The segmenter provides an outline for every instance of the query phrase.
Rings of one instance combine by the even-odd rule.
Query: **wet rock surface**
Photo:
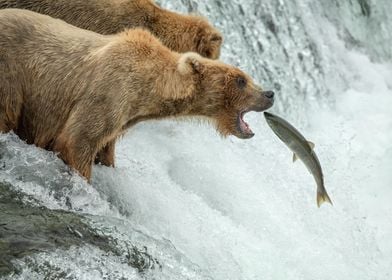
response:
[[[125,263],[134,268],[140,273],[143,273],[145,269],[151,268],[160,267],[159,263],[147,253],[147,248],[140,250],[131,244],[126,244],[126,249],[119,248],[116,240],[101,233],[90,227],[85,217],[76,213],[59,210],[52,210],[39,205],[32,197],[17,192],[8,184],[0,183],[0,276],[10,275],[19,273],[18,265],[15,265],[15,260],[30,256],[36,253],[50,252],[60,248],[65,249],[75,246],[92,245],[107,253],[122,257]],[[56,275],[61,279],[62,275]]]

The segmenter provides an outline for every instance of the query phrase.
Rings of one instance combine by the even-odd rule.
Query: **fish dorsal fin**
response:
[[[313,142],[309,141],[307,141],[308,144],[312,151],[314,149],[315,145]]]
[[[293,154],[293,162],[295,162],[298,158],[298,157],[294,152]]]

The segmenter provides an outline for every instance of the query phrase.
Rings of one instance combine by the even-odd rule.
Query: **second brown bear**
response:
[[[26,9],[61,19],[75,26],[102,34],[114,34],[123,31],[128,28],[140,27],[148,29],[151,33],[158,37],[166,46],[175,51],[180,52],[186,52],[191,51],[196,52],[205,57],[215,59],[219,57],[222,41],[222,37],[218,30],[211,26],[205,18],[199,16],[189,15],[183,15],[161,8],[151,0],[66,0],[0,0],[0,8],[15,8]]]

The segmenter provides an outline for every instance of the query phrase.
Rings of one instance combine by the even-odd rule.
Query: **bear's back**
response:
[[[87,47],[99,47],[105,44],[108,40],[105,36],[73,26],[61,20],[37,13],[26,10],[16,9],[5,9],[0,11],[0,32],[2,36],[0,40],[0,47],[7,48],[9,53],[22,54],[36,53],[45,49],[56,48],[59,52],[76,51],[78,48],[83,49]]]

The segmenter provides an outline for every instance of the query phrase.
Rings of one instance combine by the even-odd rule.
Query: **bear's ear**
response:
[[[202,64],[202,58],[199,54],[191,52],[189,52],[181,55],[181,56],[178,63],[178,70],[181,74],[185,75],[195,73],[200,73],[202,70],[203,65]]]

